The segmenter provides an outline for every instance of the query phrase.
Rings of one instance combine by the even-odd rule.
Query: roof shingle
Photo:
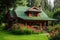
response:
[[[15,11],[17,15],[17,17],[21,18],[25,20],[57,20],[55,19],[49,18],[43,11],[40,13],[38,14],[41,16],[35,17],[36,16],[28,17],[25,13],[26,10],[27,12],[27,9],[31,8],[29,7],[18,6],[15,10]]]

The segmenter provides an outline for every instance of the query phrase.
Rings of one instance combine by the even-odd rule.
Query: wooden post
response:
[[[27,23],[26,21],[26,25],[27,27]]]
[[[54,25],[54,21],[51,22],[53,28]]]
[[[44,23],[43,28],[45,31],[46,27],[46,21],[42,22]]]
[[[48,21],[44,21],[43,24],[44,22],[43,28],[44,30],[47,29],[48,23]]]
[[[42,23],[40,23],[40,30],[42,30]]]
[[[29,25],[28,25],[26,21],[26,27],[28,28]]]
[[[46,21],[46,29],[48,26],[48,21]]]

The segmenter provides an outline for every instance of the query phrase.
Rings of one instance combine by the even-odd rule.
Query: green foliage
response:
[[[57,28],[59,32],[60,24],[56,24],[56,25],[53,26],[55,27],[50,27],[52,26],[48,27],[48,31],[49,33],[56,30]]]
[[[43,11],[50,17],[54,16],[53,15],[53,12],[50,12],[50,11],[46,9],[46,10]]]
[[[49,39],[51,40],[60,40],[60,34],[57,34],[59,35],[53,36]]]
[[[16,5],[16,3],[15,5],[16,1],[17,0],[5,0],[7,1],[3,0],[0,0],[0,10],[4,11],[10,7],[14,6],[13,7]]]
[[[31,29],[27,29],[29,28],[25,27],[20,31],[24,31],[25,34],[32,34],[33,30]]]
[[[21,0],[17,1],[18,3],[18,5],[23,6],[27,6],[28,3],[27,0]]]
[[[15,34],[38,34],[40,32],[35,32],[31,29],[25,28],[24,26],[24,29],[16,30],[12,30],[12,33]]]
[[[60,28],[60,24],[56,24],[55,27],[56,28]]]
[[[24,0],[23,2],[23,6],[27,6],[27,0]]]
[[[0,25],[0,30],[4,30],[3,29],[6,25],[7,24],[3,23],[1,24]]]
[[[40,1],[42,0],[35,0],[35,4],[34,2],[35,6],[39,7],[37,6],[40,6]]]
[[[54,33],[52,36],[51,34],[50,40],[60,40],[60,24],[56,24],[53,28],[48,28],[51,30],[50,33],[53,31],[54,31]],[[55,34],[55,37],[54,35]]]
[[[53,31],[55,28],[50,26],[49,28],[48,26],[48,31],[49,33]]]
[[[60,0],[55,0],[55,9],[60,8]]]
[[[34,32],[33,29],[29,28],[28,28],[25,26],[21,28],[19,25],[20,24],[12,24],[14,25],[10,28],[11,32],[11,33],[16,34],[38,34],[40,32]]]
[[[60,23],[60,8],[58,9],[57,9],[54,11],[53,18],[58,19],[57,23]]]
[[[16,0],[0,0],[0,23],[7,21],[5,19],[6,14],[9,9],[9,8],[14,7],[16,7]]]
[[[30,7],[34,6],[35,0],[27,0],[28,3],[27,6]]]
[[[0,14],[0,24],[6,21],[5,18],[5,14],[1,13]]]

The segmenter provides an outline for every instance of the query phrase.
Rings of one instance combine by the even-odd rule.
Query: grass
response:
[[[46,35],[42,34],[37,34],[25,35],[14,35],[4,31],[0,31],[0,40],[48,40],[48,37]]]
[[[45,33],[37,34],[25,35],[14,35],[6,31],[4,31],[2,30],[2,26],[0,24],[0,40],[49,40],[46,34]]]

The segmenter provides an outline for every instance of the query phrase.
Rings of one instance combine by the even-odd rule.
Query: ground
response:
[[[46,34],[45,33],[41,34],[37,34],[25,35],[14,35],[9,33],[5,31],[0,31],[0,40],[48,40],[48,38]]]
[[[35,34],[27,35],[15,35],[10,33],[10,32],[2,30],[3,27],[0,25],[0,40],[49,40],[47,35],[50,35],[46,33]]]

